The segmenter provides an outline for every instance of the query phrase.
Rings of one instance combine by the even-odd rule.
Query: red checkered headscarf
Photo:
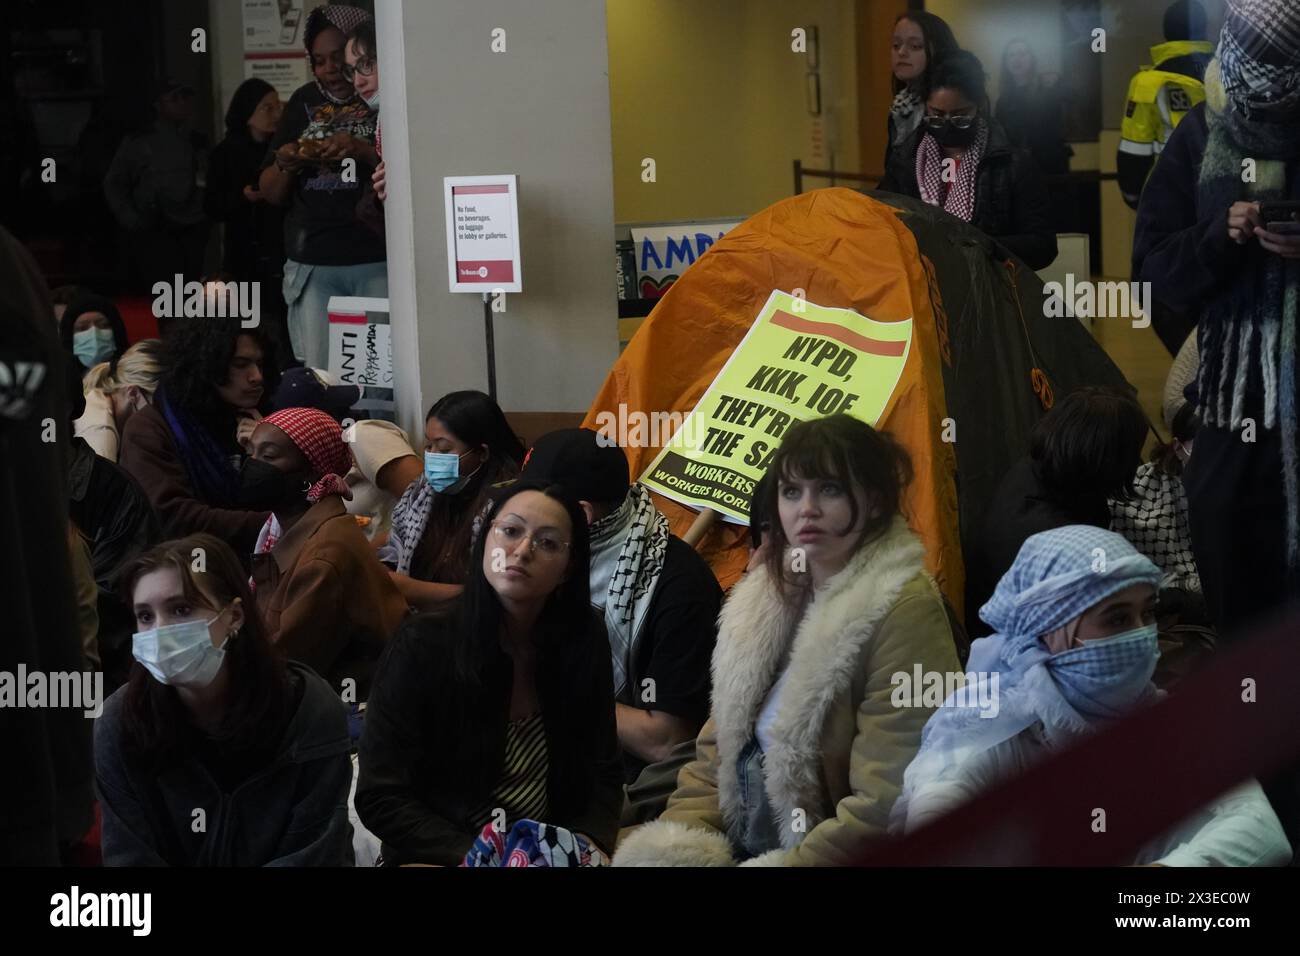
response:
[[[342,430],[338,422],[325,412],[311,408],[286,408],[263,418],[263,423],[274,425],[286,435],[304,455],[315,470],[324,476],[310,487],[306,496],[308,501],[315,502],[329,494],[336,494],[351,500],[352,493],[343,477],[352,468],[352,455],[342,435]]]

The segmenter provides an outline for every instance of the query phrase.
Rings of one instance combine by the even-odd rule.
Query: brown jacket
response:
[[[407,604],[338,495],[328,495],[316,503],[278,540],[269,553],[253,556],[252,567],[256,603],[270,637],[288,658],[308,665],[338,689],[348,677],[355,681],[355,701],[365,700],[374,666],[389,637],[408,612]]]
[[[269,513],[215,507],[196,497],[168,425],[162,414],[154,406],[147,406],[131,416],[122,432],[119,465],[133,476],[142,487],[158,515],[164,536],[174,538],[197,532],[207,532],[225,540],[242,559],[253,551],[259,531]]]
[[[801,617],[784,603],[764,567],[746,575],[732,590],[721,615],[713,665],[712,714],[697,738],[695,760],[682,769],[666,811],[656,822],[636,828],[619,845],[615,866],[731,865],[736,862],[731,838],[742,825],[743,802],[736,761],[749,739],[789,646],[789,675],[772,728],[773,742],[766,756],[764,782],[773,812],[781,823],[781,847],[753,859],[752,865],[849,865],[886,836],[889,815],[933,707],[895,704],[900,675],[910,680],[917,666],[925,673],[961,671],[942,598],[923,566],[924,548],[900,516],[885,534],[864,546],[843,570],[830,579]]]

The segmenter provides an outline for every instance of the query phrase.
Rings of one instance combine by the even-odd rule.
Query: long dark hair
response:
[[[261,78],[254,77],[244,80],[234,92],[225,114],[224,121],[228,133],[237,135],[242,134],[247,135],[247,123],[262,100],[267,94],[274,91],[274,87]]]
[[[237,634],[226,643],[223,665],[228,670],[231,696],[217,741],[231,750],[246,751],[276,743],[272,739],[288,720],[291,704],[288,677],[283,659],[268,640],[248,585],[248,578],[232,549],[220,539],[203,532],[158,544],[126,565],[121,573],[119,590],[131,608],[136,583],[145,575],[156,570],[174,570],[179,575],[186,600],[217,610],[239,598],[245,621]],[[183,728],[189,723],[175,688],[159,682],[140,664],[133,661],[124,703],[123,718],[124,744],[129,754],[146,765],[162,769],[186,757]],[[201,554],[204,570],[194,570]]]
[[[930,88],[929,82],[935,63],[944,56],[960,48],[950,27],[944,20],[935,14],[924,11],[908,11],[898,15],[893,26],[906,19],[916,24],[922,32],[926,58],[926,69],[919,79],[921,97],[927,96]],[[891,91],[896,94],[904,88],[904,83],[891,74]]]
[[[236,412],[222,402],[216,390],[228,380],[230,367],[240,335],[256,339],[263,352],[264,404],[274,394],[280,377],[273,344],[259,328],[247,329],[241,327],[239,317],[178,319],[164,338],[165,365],[160,385],[169,402],[185,414],[196,419],[217,435],[233,434]]]
[[[1057,403],[1035,426],[1030,436],[1030,455],[1038,475],[1054,497],[1065,502],[1102,496],[1128,501],[1134,493],[1132,484],[1151,425],[1145,412],[1132,394],[1107,387],[1088,386],[1076,390]]]
[[[460,583],[460,562],[469,551],[472,513],[480,507],[486,489],[494,484],[517,477],[525,453],[522,444],[511,430],[502,410],[490,396],[479,391],[465,390],[449,393],[436,401],[428,411],[425,421],[436,418],[459,440],[473,450],[484,444],[488,449],[488,458],[458,495],[437,495],[421,540],[416,545],[410,567],[412,577],[422,580],[439,580],[448,583]]]
[[[586,634],[592,614],[590,596],[590,544],[585,515],[576,500],[560,486],[540,481],[521,480],[494,492],[474,522],[477,532],[474,537],[469,571],[456,612],[454,663],[457,678],[469,688],[481,684],[492,660],[500,656],[500,639],[504,613],[500,599],[481,569],[488,542],[490,525],[505,504],[521,493],[535,490],[558,502],[568,515],[572,528],[566,579],[551,593],[536,624],[537,668],[540,694],[543,673],[554,675],[572,671],[573,655],[585,656],[585,642],[578,636]]]
[[[779,515],[780,482],[798,479],[826,479],[840,483],[848,493],[858,484],[879,511],[878,515],[867,519],[854,547],[855,552],[885,532],[900,511],[902,495],[913,476],[909,454],[892,436],[844,413],[801,422],[788,429],[769,467],[759,513],[770,520],[770,544],[766,562],[770,574],[780,583],[787,599],[811,586],[809,581],[790,578],[786,566],[786,550],[790,543]],[[860,505],[850,493],[850,529],[858,523]]]
[[[430,407],[425,419],[426,424],[430,419],[438,418],[454,436],[471,448],[484,444],[488,445],[490,461],[510,461],[517,469],[522,462],[525,451],[518,437],[514,435],[499,405],[487,393],[471,390],[463,390],[449,393],[440,398]]]

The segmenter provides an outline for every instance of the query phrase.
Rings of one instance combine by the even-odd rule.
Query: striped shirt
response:
[[[477,830],[494,821],[493,812],[499,808],[506,813],[505,830],[519,820],[545,821],[548,813],[547,786],[548,760],[544,721],[538,713],[507,724],[504,766],[498,783],[492,792],[489,802],[475,817]]]

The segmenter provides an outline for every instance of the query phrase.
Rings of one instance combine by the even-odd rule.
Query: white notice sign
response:
[[[444,177],[450,290],[454,292],[489,292],[497,290],[513,293],[522,292],[517,203],[517,176],[513,175]]]

